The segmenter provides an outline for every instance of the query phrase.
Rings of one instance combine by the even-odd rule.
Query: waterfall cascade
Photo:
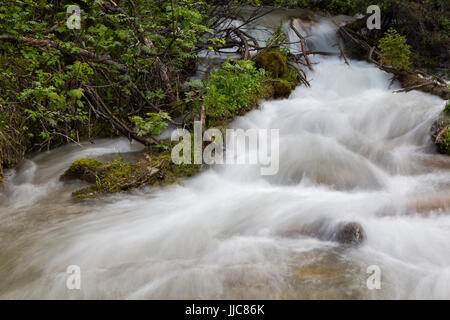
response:
[[[6,188],[0,196],[0,298],[258,298],[263,299],[308,298],[450,298],[450,182],[450,159],[434,154],[428,130],[442,108],[443,100],[417,91],[393,94],[396,84],[389,89],[390,75],[365,62],[351,61],[350,67],[337,57],[314,56],[314,71],[307,71],[312,88],[298,87],[289,99],[263,102],[261,108],[233,121],[232,128],[280,129],[280,171],[275,176],[261,176],[258,166],[238,165],[218,165],[187,181],[183,185],[116,195],[101,200],[80,202],[69,199],[77,185],[62,185],[57,179],[72,160],[83,157],[139,151],[141,147],[123,140],[100,141],[94,145],[68,146],[43,154],[25,162],[9,174]],[[357,247],[343,246],[336,242],[307,235],[285,236],[290,231],[319,222],[323,231],[331,233],[342,223],[357,222],[365,230],[364,243]],[[336,25],[327,18],[312,24],[295,23],[305,36],[310,50],[334,51]],[[81,290],[66,290],[67,268],[70,264],[79,266],[82,274]],[[366,283],[368,266],[378,265],[382,273],[381,290],[368,290]],[[296,35],[285,24],[291,42],[297,42]],[[291,50],[299,50],[298,46],[292,45]]]

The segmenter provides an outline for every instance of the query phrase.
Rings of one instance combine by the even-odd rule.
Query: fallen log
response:
[[[416,85],[406,88],[394,91],[394,93],[408,92],[412,90],[418,89],[429,85],[433,85],[436,83],[432,81],[421,84],[417,85]]]
[[[368,53],[366,57],[367,61],[375,64],[380,69],[386,72],[393,74],[395,77],[401,84],[404,89],[396,92],[407,92],[413,90],[418,90],[438,96],[445,100],[450,99],[450,90],[442,79],[429,75],[421,71],[410,71],[402,69],[398,69],[391,66],[384,65],[375,60],[373,56],[381,56],[380,52],[377,51],[374,46],[370,45],[355,32],[350,32],[344,26],[339,28],[338,31],[344,40],[350,41]]]

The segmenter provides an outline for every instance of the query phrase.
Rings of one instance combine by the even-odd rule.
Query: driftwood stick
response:
[[[342,58],[343,57],[346,64],[349,65],[348,59],[347,58],[342,47],[341,43],[341,39],[339,31],[336,32],[337,45],[341,53]]]
[[[243,31],[239,29],[238,29],[241,34],[250,39],[253,43],[255,48],[258,49],[260,48],[259,42],[254,37]]]
[[[249,58],[249,46],[248,41],[244,36],[240,30],[234,27],[231,28],[231,29],[237,36],[241,41],[244,47],[243,58],[243,60],[248,60]]]
[[[313,68],[307,54],[305,47],[305,39],[297,29],[295,28],[293,19],[291,19],[290,24],[291,29],[295,32],[298,37],[300,38],[303,55],[308,66],[310,70],[313,70]]]
[[[375,47],[371,47],[368,54],[368,60],[373,63],[380,67],[381,67],[381,64],[376,61],[372,58],[374,50],[375,50]]]
[[[417,89],[431,85],[436,85],[436,82],[432,81],[412,86],[398,90],[394,91],[394,93],[409,92],[409,91]]]
[[[305,73],[299,68],[295,65],[291,63],[289,63],[289,66],[293,67],[296,71],[299,77],[301,84],[302,82],[305,86],[310,87],[310,83],[308,81]]]
[[[206,110],[205,105],[206,104],[202,103],[201,108],[201,116],[200,120],[201,122],[203,127],[206,127]]]
[[[335,56],[339,54],[333,52],[317,51],[306,51],[305,53],[308,55],[318,55],[331,56]],[[299,53],[294,55],[294,56],[301,57],[305,56],[304,55],[304,53]]]

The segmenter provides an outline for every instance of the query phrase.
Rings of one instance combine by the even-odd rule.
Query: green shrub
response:
[[[201,96],[206,109],[206,114],[209,120],[215,121],[230,118],[250,109],[257,104],[258,100],[266,95],[266,91],[264,83],[268,78],[267,72],[263,69],[257,69],[255,65],[252,61],[243,61],[227,60],[217,72],[213,72],[208,80],[203,83],[204,91]]]
[[[0,120],[0,134],[8,143],[0,142],[0,166],[19,160],[26,152],[48,148],[64,143],[90,138],[97,133],[101,136],[113,131],[111,125],[105,126],[94,114],[93,109],[100,109],[93,101],[94,97],[127,125],[131,125],[129,115],[140,117],[133,119],[139,133],[159,131],[165,118],[147,114],[156,110],[152,106],[159,106],[166,112],[173,111],[169,107],[177,98],[167,87],[175,88],[185,80],[196,56],[196,50],[203,41],[203,35],[209,32],[207,15],[210,5],[201,0],[173,1],[169,0],[153,1],[140,0],[115,2],[83,0],[1,0],[0,5],[0,34],[9,37],[0,41],[0,114],[5,115]],[[81,10],[81,30],[70,30],[64,22],[68,19],[67,6],[77,4]],[[163,80],[159,69],[163,69],[170,81]],[[158,67],[159,60],[166,68]]]
[[[162,130],[166,128],[168,124],[165,120],[170,119],[169,115],[166,113],[146,113],[147,117],[143,118],[139,116],[130,117],[130,119],[135,125],[135,130],[139,136],[151,135],[152,136],[159,136]]]
[[[394,28],[390,28],[380,40],[378,46],[381,51],[381,62],[384,64],[390,65],[395,68],[407,70],[411,70],[411,60],[410,62],[411,53],[410,46],[406,42],[406,38],[398,33]]]
[[[450,129],[446,129],[444,133],[443,131],[442,138],[442,147],[446,153],[450,155]]]
[[[354,11],[355,9],[355,1],[353,0],[331,0],[326,8],[332,12],[338,12],[346,14],[348,14]]]
[[[450,102],[449,100],[446,104],[445,108],[444,109],[444,113],[448,114],[449,116],[450,114]]]
[[[439,18],[442,30],[444,30],[448,32],[450,32],[450,19],[446,17],[443,16]]]

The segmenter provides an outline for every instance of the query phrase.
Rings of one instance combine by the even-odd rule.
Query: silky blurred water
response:
[[[390,76],[367,63],[352,61],[349,67],[336,57],[315,57],[314,72],[308,73],[312,88],[298,87],[289,99],[264,102],[261,107],[234,121],[232,128],[280,129],[280,171],[275,176],[261,176],[258,166],[235,165],[212,167],[179,185],[158,189],[154,188],[87,201],[73,201],[69,195],[81,184],[62,185],[58,180],[59,176],[72,161],[78,158],[139,151],[142,147],[123,139],[98,141],[95,145],[68,146],[43,154],[26,161],[9,174],[6,188],[0,195],[0,298],[27,298],[50,299],[58,298],[203,299],[345,299],[450,298],[450,211],[448,206],[450,195],[450,160],[436,154],[429,133],[431,124],[443,107],[442,99],[416,91],[394,94],[397,84],[389,88]],[[286,232],[315,222],[322,221],[332,229],[342,222],[359,222],[365,231],[366,240],[360,247],[348,247],[304,235],[285,237]],[[307,28],[296,24],[316,50],[328,50],[335,41],[335,25],[328,19]],[[371,265],[378,265],[382,272],[381,290],[368,290],[366,269]],[[81,290],[68,290],[66,267],[77,264],[81,269]],[[288,33],[293,42],[296,34]]]

